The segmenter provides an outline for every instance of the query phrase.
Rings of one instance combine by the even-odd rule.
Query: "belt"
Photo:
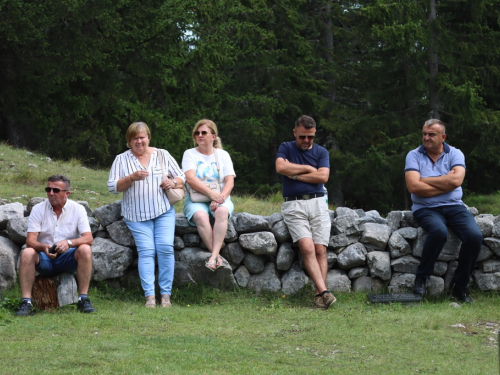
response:
[[[324,193],[316,193],[314,194],[309,194],[291,197],[284,197],[285,202],[299,200],[307,200],[324,196]]]

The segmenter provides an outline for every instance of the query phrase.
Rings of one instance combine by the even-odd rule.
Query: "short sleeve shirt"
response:
[[[313,147],[307,150],[303,150],[298,147],[296,141],[292,141],[290,142],[283,142],[279,147],[276,158],[282,158],[287,160],[292,163],[312,166],[317,169],[322,168],[330,168],[328,151],[323,147],[313,143]],[[324,192],[322,183],[314,184],[298,181],[284,176],[282,177],[283,187],[283,197],[290,197],[308,194],[322,193]]]
[[[419,172],[421,177],[436,177],[445,175],[449,173],[451,169],[457,166],[465,167],[465,159],[463,154],[460,150],[445,143],[443,143],[444,148],[443,152],[439,158],[435,163],[428,155],[426,150],[423,145],[409,152],[406,157],[405,172],[411,171],[415,171]],[[415,211],[421,208],[432,208],[447,205],[452,205],[463,204],[461,199],[463,194],[461,186],[447,193],[432,197],[423,197],[413,194],[411,196],[413,204],[412,211]]]
[[[78,238],[84,233],[91,232],[90,226],[87,214],[83,206],[73,201],[68,199],[65,204],[58,219],[48,199],[34,206],[29,217],[27,232],[32,232],[39,233],[38,242],[51,245],[63,240]]]

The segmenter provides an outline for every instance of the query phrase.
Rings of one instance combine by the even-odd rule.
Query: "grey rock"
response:
[[[274,236],[271,232],[254,232],[256,233],[241,234],[239,238],[239,242],[241,246],[245,249],[250,251],[257,255],[277,255],[277,244],[276,240]]]
[[[98,208],[94,211],[94,215],[99,222],[103,227],[107,227],[110,224],[121,219],[121,199],[112,203]]]
[[[494,252],[497,257],[500,257],[500,240],[499,238],[491,237],[487,237],[489,238],[484,238],[484,243]]]
[[[333,269],[328,272],[326,282],[326,286],[329,291],[333,293],[340,292],[348,293],[352,291],[351,290],[352,285],[350,280],[344,271],[336,269]]]
[[[444,282],[443,278],[435,276],[431,276],[429,280],[427,281],[426,285],[426,289],[427,295],[432,296],[436,296],[440,295],[444,293]]]
[[[283,215],[276,213],[270,216],[269,223],[271,227],[271,230],[275,237],[278,242],[283,243],[291,240],[291,236],[287,226],[283,219]]]
[[[48,198],[40,197],[34,197],[29,200],[29,201],[26,208],[28,214],[30,214],[33,207],[37,204],[42,202],[46,200]]]
[[[359,221],[360,219],[355,217],[352,215],[343,215],[341,216],[337,216],[332,222],[332,227],[331,231],[333,235],[341,234],[345,234],[346,236],[357,235],[362,234],[365,229],[365,225]]]
[[[124,221],[120,220],[109,224],[106,228],[112,240],[120,245],[128,247],[132,247],[136,246],[135,241],[132,234],[130,230],[127,226]]]
[[[483,244],[481,245],[481,249],[480,251],[477,259],[476,262],[480,262],[492,258],[494,255],[493,251],[487,246]]]
[[[335,217],[344,216],[346,215],[355,218],[361,217],[366,215],[365,214],[363,210],[354,210],[347,207],[337,207],[335,210]]]
[[[267,231],[271,230],[270,226],[268,221],[261,216],[250,214],[245,212],[243,213],[235,213],[232,218],[233,222],[235,228],[238,233],[243,233],[263,231]]]
[[[411,227],[418,228],[419,225],[418,224],[414,218],[412,211],[402,211],[403,215],[400,225],[401,228],[406,227]]]
[[[403,212],[401,211],[393,211],[389,212],[386,219],[387,219],[387,224],[391,230],[392,233],[400,228],[400,224],[403,217]]]
[[[390,254],[392,259],[398,258],[404,255],[411,254],[411,247],[407,240],[402,237],[400,233],[396,232],[393,232],[389,239],[388,244]]]
[[[382,218],[378,212],[379,211],[372,210],[370,211],[365,212],[365,216],[361,217],[359,220],[360,222],[369,223],[373,223],[387,225],[387,219]]]
[[[89,223],[91,230],[92,235],[95,237],[100,227],[100,225],[98,221],[93,217],[88,217]]]
[[[384,250],[386,247],[388,242],[391,235],[391,229],[386,225],[374,223],[365,223],[365,230],[360,238],[360,242],[373,248],[377,250]]]
[[[93,212],[87,201],[77,201],[75,202],[83,206],[85,209],[88,217],[94,217],[94,216]]]
[[[331,269],[334,265],[336,262],[338,257],[337,255],[334,251],[330,250],[327,249],[327,259],[328,269]]]
[[[500,223],[500,215],[496,216],[495,216],[493,220],[494,224],[498,223],[499,221]]]
[[[295,263],[283,276],[281,280],[282,286],[282,290],[285,295],[292,295],[296,293],[306,286],[310,284],[310,281],[308,277],[302,269],[298,263]]]
[[[246,288],[250,279],[251,275],[244,265],[243,265],[238,268],[234,274],[234,276],[239,287]]]
[[[411,292],[414,286],[415,274],[405,273],[401,274],[395,275],[391,278],[388,288],[389,293],[398,293]]]
[[[477,214],[479,213],[478,210],[474,207],[470,207],[466,206],[466,207],[473,216],[479,215]]]
[[[406,228],[401,228],[395,231],[396,232],[402,236],[405,240],[413,240],[417,238],[417,234],[418,232],[417,228],[409,227],[404,227]]]
[[[494,223],[492,230],[492,234],[491,234],[493,237],[500,238],[500,221],[498,221]],[[483,237],[485,237],[484,235]]]
[[[385,283],[381,280],[377,278],[374,278],[366,276],[362,276],[355,279],[352,284],[352,289],[354,292],[371,293],[379,293],[383,291],[385,287]]]
[[[412,274],[416,274],[417,269],[420,262],[419,260],[410,255],[406,255],[406,256],[401,257],[391,261],[391,265],[395,273],[396,272]]]
[[[445,290],[449,292],[452,286],[452,279],[454,275],[455,271],[458,266],[458,262],[456,261],[452,261],[448,263],[448,268],[447,270],[444,278],[445,282]]]
[[[247,288],[257,293],[264,292],[276,292],[280,291],[282,286],[276,269],[274,263],[266,263],[263,271],[259,274],[252,274],[248,283]]]
[[[333,235],[330,237],[328,246],[329,248],[333,248],[335,250],[341,249],[354,243],[358,242],[360,235],[351,235],[340,234],[336,235]]]
[[[15,243],[21,246],[26,243],[27,232],[29,217],[23,217],[21,218],[11,219],[7,224],[6,228],[9,236],[9,239]]]
[[[233,242],[228,244],[221,250],[221,254],[229,263],[233,271],[234,270],[239,267],[245,257],[245,254],[238,242]]]
[[[20,219],[24,217],[24,206],[18,202],[7,204],[0,206],[0,229],[6,229],[8,221],[14,219]]]
[[[480,268],[483,273],[493,273],[500,272],[500,260],[495,260],[489,260],[485,261],[482,263]]]
[[[178,258],[185,268],[190,276],[196,283],[200,282],[215,287],[227,287],[236,286],[236,282],[233,275],[231,267],[227,265],[218,269],[214,272],[205,267],[205,262],[210,257],[210,253],[199,248],[187,247],[177,253]]]
[[[271,228],[276,224],[279,222],[284,220],[283,217],[284,216],[280,213],[273,213],[273,214],[265,219],[268,221],[270,228]]]
[[[441,276],[445,275],[446,272],[448,267],[448,263],[446,262],[441,261],[437,261],[434,266],[433,273],[433,275],[437,276]]]
[[[186,264],[181,261],[177,261],[175,262],[174,273],[174,283],[175,285],[179,285],[196,284],[196,282],[191,275],[188,268]]]
[[[181,236],[185,234],[194,233],[198,233],[197,231],[197,227],[189,224],[189,223],[187,219],[183,213],[176,213],[175,218],[175,234]]]
[[[6,238],[0,237],[0,290],[5,290],[11,288],[16,282],[17,277],[16,266],[18,261],[20,250],[18,245]]]
[[[367,252],[363,244],[359,243],[356,243],[349,246],[341,252],[337,259],[337,263],[339,268],[345,270],[350,269],[354,267],[361,266],[365,265]]]
[[[238,233],[235,228],[233,222],[230,220],[228,220],[228,227],[225,235],[224,242],[228,243],[236,241],[238,238]]]
[[[353,280],[358,278],[368,276],[369,274],[369,269],[364,267],[356,267],[349,270],[348,275],[349,279]]]
[[[359,218],[366,216],[366,215],[363,209],[356,209],[352,210],[359,216],[357,217],[361,217]],[[337,209],[338,211],[338,208]]]
[[[391,279],[391,271],[390,256],[388,252],[379,251],[375,251],[367,254],[366,258],[368,266],[370,271],[370,275],[373,277],[377,277],[385,281]]]
[[[64,273],[59,276],[59,285],[57,289],[57,295],[59,306],[60,307],[67,305],[73,304],[78,302],[78,294],[77,283],[75,277],[72,273]]]
[[[118,244],[108,239],[99,238],[95,238],[92,247],[93,271],[92,280],[99,281],[114,278],[118,278],[123,276],[126,270],[132,262],[134,258],[134,253],[132,249]]]
[[[293,249],[291,244],[287,242],[281,244],[278,250],[277,256],[276,259],[276,265],[278,270],[285,271],[289,270],[295,258],[295,253]]]
[[[177,236],[174,236],[174,250],[178,251],[183,249],[185,246],[184,242],[181,237]]]
[[[182,236],[182,237],[185,247],[197,247],[199,246],[201,241],[200,236],[196,233],[187,233],[183,235]]]
[[[492,236],[492,232],[494,224],[493,221],[493,217],[494,216],[490,215],[492,217],[482,217],[478,216],[474,218],[483,236],[483,238]]]
[[[256,274],[261,273],[264,269],[264,268],[266,257],[259,255],[255,255],[254,253],[250,252],[245,252],[245,257],[243,261],[243,264],[251,274]]]
[[[500,290],[500,272],[490,273],[483,273],[478,270],[474,270],[472,274],[475,283],[480,290],[485,291],[496,291]]]

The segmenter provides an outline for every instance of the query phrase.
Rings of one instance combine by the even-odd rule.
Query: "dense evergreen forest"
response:
[[[218,125],[224,148],[231,153],[237,174],[236,193],[266,194],[280,189],[279,178],[274,169],[274,157],[280,142],[291,140],[294,120],[303,113],[313,116],[318,122],[317,142],[329,150],[331,159],[330,200],[337,204],[382,211],[409,208],[409,197],[405,189],[403,168],[406,153],[421,144],[421,126],[427,118],[439,118],[447,123],[448,142],[464,151],[467,163],[466,193],[496,192],[500,157],[500,0],[274,0],[220,1],[196,0],[0,0],[0,137],[12,145],[38,150],[57,158],[79,158],[88,164],[108,168],[116,154],[126,150],[124,132],[132,121],[144,121],[152,128],[152,145],[166,148],[180,161],[183,151],[192,145],[190,131],[200,118],[212,118]]]

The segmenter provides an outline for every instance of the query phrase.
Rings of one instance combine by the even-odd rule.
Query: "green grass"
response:
[[[16,318],[9,309],[0,309],[0,374],[31,373],[80,374],[201,374],[205,373],[228,374],[498,374],[498,330],[500,326],[498,311],[499,294],[477,294],[473,305],[454,308],[446,298],[410,305],[373,305],[368,303],[365,294],[338,294],[338,300],[329,311],[321,311],[311,308],[311,294],[304,292],[294,297],[278,295],[254,295],[245,290],[223,291],[201,286],[192,286],[173,290],[173,309],[145,309],[139,292],[113,290],[102,285],[91,289],[91,296],[98,313],[87,315],[76,312],[74,306],[67,306],[56,311],[40,312],[29,318]],[[7,293],[13,298],[17,295],[14,290]],[[466,328],[452,327],[459,323]]]

